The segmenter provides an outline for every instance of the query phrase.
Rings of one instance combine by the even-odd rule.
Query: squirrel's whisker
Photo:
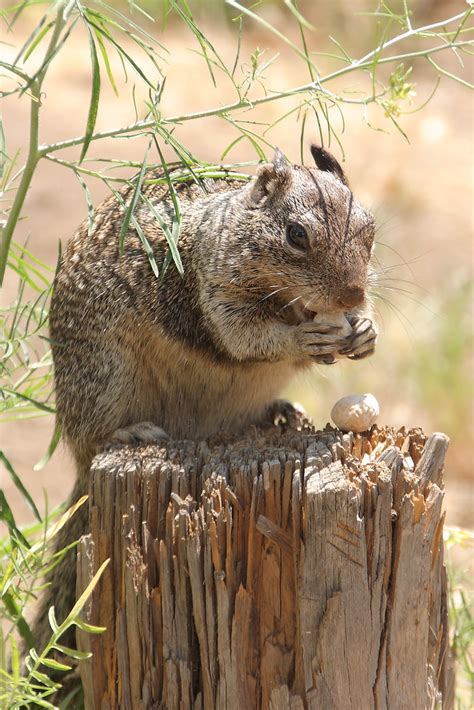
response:
[[[301,296],[297,296],[278,310],[278,314],[279,313],[292,305],[296,302],[301,299]]]
[[[288,285],[286,286],[280,287],[276,289],[259,300],[257,303],[261,303],[266,300],[270,298],[274,295],[288,289],[292,287],[293,286]]]
[[[401,309],[388,299],[382,295],[378,293],[374,293],[374,298],[376,298],[383,302],[392,311],[399,321],[407,334],[410,335],[410,333],[406,326],[407,323],[412,329],[414,328],[413,324],[410,320]]]

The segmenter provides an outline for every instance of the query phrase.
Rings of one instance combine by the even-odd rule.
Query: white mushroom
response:
[[[378,402],[374,396],[370,393],[361,395],[349,395],[338,400],[332,409],[331,413],[331,417],[335,425],[340,429],[346,431],[362,432],[367,430],[375,423],[380,411]]]

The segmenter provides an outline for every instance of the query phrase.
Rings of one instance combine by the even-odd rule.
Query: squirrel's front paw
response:
[[[374,352],[378,334],[375,326],[371,320],[365,317],[361,317],[356,315],[346,315],[352,327],[352,333],[346,341],[346,345],[338,351],[340,354],[352,360],[359,360],[371,356]]]
[[[109,438],[104,448],[107,452],[120,446],[130,445],[133,446],[155,444],[169,438],[167,433],[161,428],[150,422],[140,422],[140,423],[117,429]]]
[[[335,362],[334,355],[341,348],[347,345],[347,339],[341,333],[341,328],[337,325],[311,321],[304,322],[296,326],[296,337],[298,354],[306,358],[310,358],[319,363],[326,364],[331,364]]]

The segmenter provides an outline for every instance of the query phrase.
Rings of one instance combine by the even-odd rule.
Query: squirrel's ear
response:
[[[332,154],[321,147],[315,145],[311,145],[311,153],[318,169],[324,171],[331,172],[337,176],[345,185],[349,185],[347,179],[341,166],[337,160]]]
[[[291,168],[282,152],[276,147],[272,163],[265,164],[260,167],[257,172],[257,177],[250,190],[250,198],[253,206],[260,207],[279,192],[286,190],[291,180]]]

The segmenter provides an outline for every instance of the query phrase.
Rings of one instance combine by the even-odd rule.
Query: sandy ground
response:
[[[443,80],[437,96],[425,110],[405,117],[403,124],[411,139],[410,145],[394,130],[389,134],[368,129],[358,108],[347,111],[344,143],[351,184],[361,200],[371,206],[382,225],[381,236],[408,260],[416,259],[412,276],[430,298],[452,281],[472,273],[472,101],[465,89]],[[54,266],[59,238],[65,241],[86,214],[84,196],[71,172],[46,161],[40,165],[25,206],[26,220],[20,225],[18,239],[30,235],[30,247],[42,259]],[[0,429],[2,447],[37,501],[45,489],[50,508],[66,498],[73,482],[73,468],[67,454],[61,446],[45,469],[35,473],[31,467],[41,458],[52,433],[52,419],[41,419],[5,424]],[[73,39],[52,69],[45,90],[40,141],[47,143],[83,133],[89,98],[89,65],[82,57],[78,40]],[[214,89],[198,56],[183,48],[192,44],[189,36],[175,30],[166,39],[171,52],[163,109],[164,115],[175,115],[219,104],[231,98],[231,90]],[[465,464],[468,448],[453,452],[447,475],[447,521],[452,524],[474,527],[471,464]],[[370,364],[359,366],[362,381],[376,371],[392,378],[399,375],[391,369],[390,354],[413,336],[422,341],[430,320],[412,303],[405,306],[411,325],[405,333],[396,319],[386,315],[382,335],[386,343],[382,359],[373,358]],[[215,162],[234,134],[225,122],[214,119],[183,124],[177,131],[182,140],[203,159]],[[428,430],[438,429],[436,412],[410,404],[410,383],[400,381],[381,392],[380,398],[390,423],[422,424]],[[296,386],[289,394],[304,399],[305,406],[312,412],[318,425],[326,422],[331,401],[348,392],[338,391],[339,374],[330,372],[323,377],[334,378],[335,386],[324,384],[325,400],[320,399],[317,377]],[[27,101],[14,98],[4,102],[3,117],[10,152],[24,147],[27,137]],[[103,100],[96,128],[104,129],[133,121],[133,110],[125,93],[116,99],[103,78]],[[271,84],[281,87],[296,86],[308,80],[300,61],[283,53],[277,68],[267,72]],[[300,130],[290,120],[279,125],[269,138],[297,162]],[[110,141],[93,150],[95,155],[142,159],[144,142],[136,141]],[[1,482],[20,522],[30,515],[3,472]],[[230,55],[231,38],[226,29],[213,30],[214,40]],[[256,115],[270,121],[284,111],[280,105],[270,104]],[[251,147],[243,145],[229,157],[233,160],[254,159]],[[427,97],[434,81],[422,79],[417,89],[418,97]],[[1,296],[6,303],[14,296],[15,284],[10,277]],[[91,180],[90,187],[96,202],[106,193],[104,186]],[[242,50],[248,61],[253,38]],[[259,46],[266,46],[266,37],[258,37]],[[379,115],[375,124],[388,128]],[[388,262],[397,260],[388,252]],[[32,28],[21,27],[23,35]],[[315,126],[311,137],[317,139]]]

